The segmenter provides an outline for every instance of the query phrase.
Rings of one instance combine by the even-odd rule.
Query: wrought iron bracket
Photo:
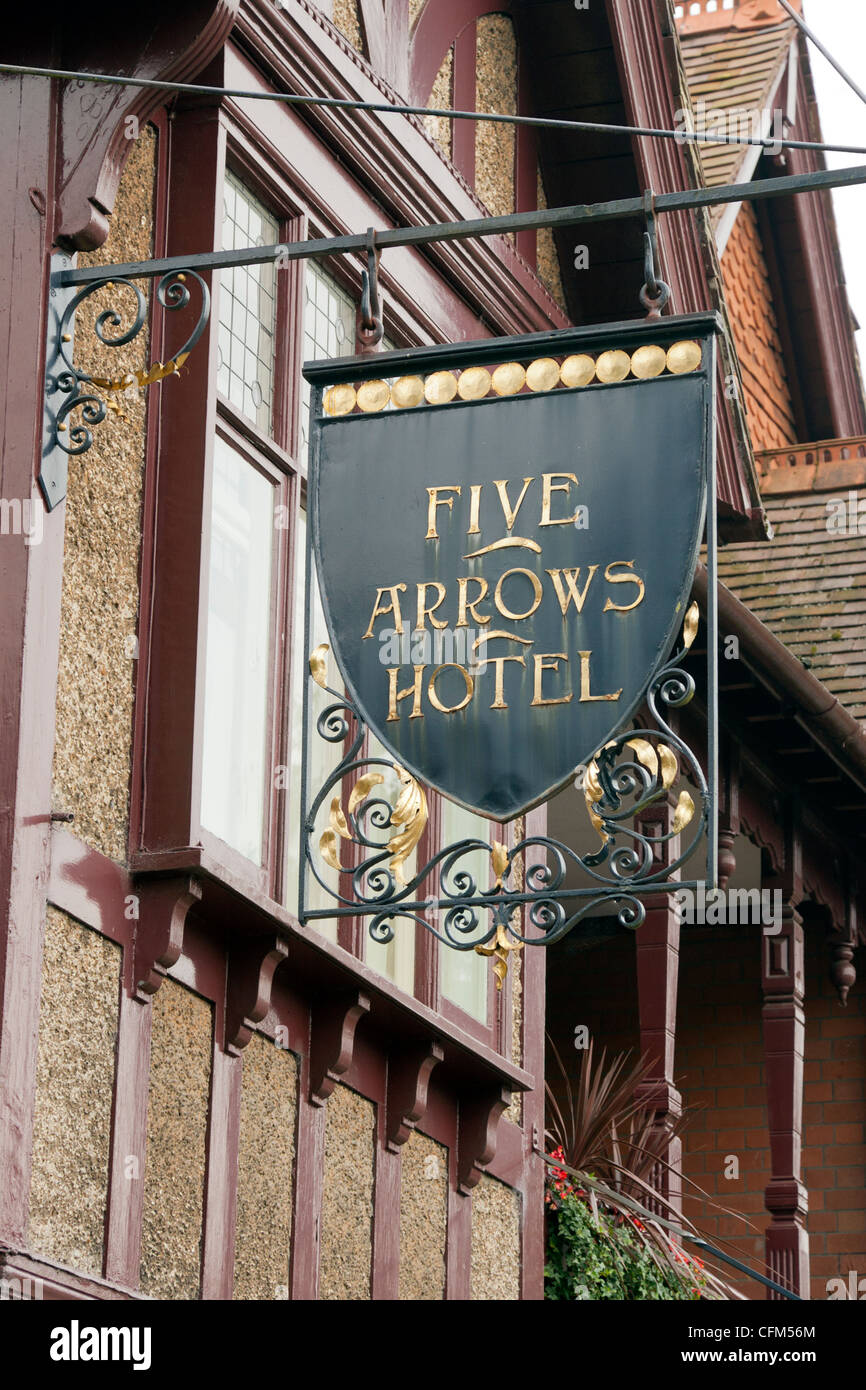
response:
[[[422,837],[427,821],[426,792],[406,771],[384,758],[362,756],[367,728],[349,696],[326,685],[326,645],[317,648],[310,658],[311,679],[331,700],[314,721],[318,736],[347,750],[307,806],[305,786],[299,918],[307,922],[343,916],[368,916],[370,939],[385,945],[393,939],[396,918],[422,925],[446,946],[491,957],[499,988],[506,977],[509,953],[530,944],[551,946],[586,916],[608,903],[617,905],[620,925],[636,930],[646,918],[645,897],[715,883],[717,853],[714,677],[710,676],[708,772],[663,716],[689,703],[695,690],[694,677],[680,666],[697,633],[698,609],[693,603],[685,618],[682,646],[655,672],[645,697],[652,725],[621,731],[601,749],[585,771],[583,788],[588,816],[602,842],[597,852],[583,855],[552,837],[529,836],[509,848],[503,843],[470,838],[444,847],[406,881],[402,867]],[[683,774],[696,789],[698,804],[686,788],[679,790],[669,830],[657,837],[638,827],[642,811],[671,799]],[[673,877],[706,839],[707,865],[705,880],[682,880]],[[376,790],[385,778],[378,768],[396,768],[403,790],[395,808]],[[486,891],[465,865],[480,851],[489,855],[493,887]],[[334,902],[325,909],[309,906],[308,893],[313,881]],[[660,862],[660,850],[689,831],[671,863]],[[717,637],[711,606],[707,664],[712,669]],[[566,887],[566,875],[577,870],[589,882],[585,888]],[[524,859],[523,888],[508,884],[520,859]],[[329,826],[316,837],[319,812],[330,804]],[[422,898],[425,883],[438,882],[438,891]],[[337,888],[325,877],[328,870],[339,874]],[[340,789],[351,786],[345,811]]]
[[[120,307],[107,307],[97,314],[93,330],[99,345],[117,349],[136,339],[148,320],[148,301],[143,290],[129,277],[113,275],[109,266],[103,278],[91,279],[79,289],[63,281],[71,266],[71,256],[60,254],[52,257],[48,310],[42,454],[38,480],[47,510],[51,511],[66,495],[69,457],[86,453],[94,443],[93,431],[111,412],[123,419],[123,394],[132,387],[145,387],[179,372],[204,331],[210,314],[210,294],[206,283],[195,270],[172,269],[157,280],[155,300],[165,310],[184,310],[192,301],[188,281],[196,282],[200,295],[200,310],[197,322],[179,351],[165,363],[155,362],[147,369],[106,377],[94,376],[74,363],[75,318],[78,308],[100,290],[121,291]]]

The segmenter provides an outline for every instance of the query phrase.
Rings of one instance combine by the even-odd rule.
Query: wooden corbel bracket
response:
[[[315,1105],[324,1105],[338,1080],[350,1069],[354,1053],[356,1032],[360,1020],[370,1012],[371,998],[359,990],[348,994],[324,1004],[313,1012],[311,1027],[310,1062],[310,1102]]]
[[[202,886],[187,874],[152,881],[136,887],[139,903],[133,955],[133,995],[139,1002],[146,1003],[158,990],[167,973],[182,954],[185,925],[189,911],[202,897]]]
[[[269,934],[265,936],[241,940],[230,947],[228,955],[226,989],[224,1050],[232,1056],[239,1056],[248,1043],[257,1026],[266,1016],[270,1007],[273,981],[277,969],[288,956],[288,944],[280,937]]]
[[[458,1167],[457,1182],[459,1191],[467,1196],[479,1181],[485,1169],[495,1155],[499,1122],[511,1099],[510,1091],[504,1086],[492,1086],[472,1096],[462,1096],[460,1100],[457,1149]]]
[[[426,1113],[428,1102],[430,1078],[435,1067],[443,1060],[444,1052],[440,1044],[431,1040],[402,1055],[393,1057],[389,1062],[386,1114],[386,1148],[393,1153],[397,1153]]]

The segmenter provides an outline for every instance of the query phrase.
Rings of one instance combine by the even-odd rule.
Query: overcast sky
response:
[[[862,90],[866,90],[866,0],[804,0],[804,20]],[[845,275],[852,309],[861,327],[857,337],[861,360],[866,374],[866,184],[834,192],[833,196]],[[810,55],[824,140],[828,142],[866,146],[866,106],[845,83],[810,42]],[[866,156],[827,153],[826,159],[829,167],[866,165]]]

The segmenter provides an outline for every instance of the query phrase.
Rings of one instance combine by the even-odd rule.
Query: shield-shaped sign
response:
[[[713,454],[714,317],[702,316],[407,351],[304,368],[312,384],[310,497],[313,545],[328,632],[345,684],[366,723],[405,768],[446,796],[498,822],[509,819],[557,791],[634,713],[682,624],[700,544]]]

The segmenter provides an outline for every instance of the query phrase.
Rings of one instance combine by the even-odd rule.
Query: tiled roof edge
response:
[[[739,635],[741,653],[756,674],[766,676],[772,686],[783,689],[795,706],[796,716],[803,727],[835,762],[862,788],[866,790],[866,729],[840,702],[736,596],[721,581],[718,586],[718,610],[722,630]],[[701,608],[706,613],[708,590],[708,575],[705,566],[700,564],[695,574],[694,593]]]

